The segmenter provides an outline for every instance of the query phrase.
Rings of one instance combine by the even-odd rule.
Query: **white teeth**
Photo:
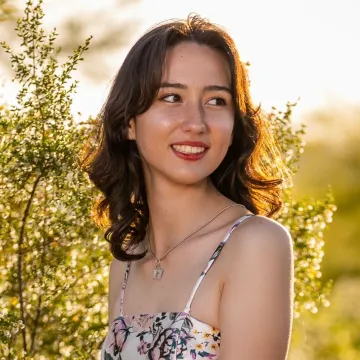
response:
[[[203,147],[196,147],[185,145],[172,145],[172,147],[177,151],[186,154],[190,154],[201,153],[205,151],[205,148]]]

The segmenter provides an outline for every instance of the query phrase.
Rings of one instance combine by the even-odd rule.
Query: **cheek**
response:
[[[146,113],[140,116],[137,120],[137,133],[140,136],[146,135],[152,133],[156,133],[160,136],[166,133],[174,127],[179,119],[179,112],[174,110],[170,108],[166,109],[161,109],[157,107],[149,109]]]
[[[152,109],[137,118],[136,123],[136,139],[140,153],[148,152],[148,154],[157,153],[164,150],[164,144],[168,139],[169,135],[177,125],[177,121],[179,117],[174,111],[159,111],[156,109]]]
[[[233,116],[229,115],[229,116],[213,119],[209,122],[211,130],[212,133],[215,140],[218,144],[222,144],[227,147],[230,143],[234,125],[234,120]]]

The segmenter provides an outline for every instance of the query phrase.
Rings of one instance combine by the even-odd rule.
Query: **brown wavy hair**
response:
[[[235,109],[235,118],[233,132],[233,140],[224,159],[218,167],[210,176],[212,182],[219,192],[236,203],[241,203],[254,213],[270,217],[281,209],[285,169],[271,131],[268,117],[263,114],[259,107],[253,107],[249,91],[246,65],[241,62],[234,41],[224,29],[195,14],[190,14],[186,20],[174,20],[161,23],[147,31],[132,47],[120,68],[107,99],[99,116],[96,145],[88,150],[82,164],[90,179],[101,192],[104,197],[95,206],[95,221],[99,224],[108,223],[104,238],[111,244],[110,249],[114,257],[122,261],[131,261],[141,259],[147,253],[133,254],[133,250],[143,241],[149,218],[149,213],[142,165],[136,142],[128,139],[129,120],[150,109],[160,87],[165,57],[168,50],[182,42],[189,41],[208,46],[223,54],[227,60],[231,73],[231,86]]]

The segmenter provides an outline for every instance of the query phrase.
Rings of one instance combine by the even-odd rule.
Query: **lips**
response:
[[[208,149],[210,146],[207,144],[203,142],[195,141],[184,141],[180,142],[177,142],[172,144],[171,146],[176,145],[182,145],[194,147],[202,147],[206,149]]]
[[[203,147],[197,147],[186,145],[172,145],[172,148],[175,150],[184,154],[195,154],[204,152],[206,149]]]
[[[180,142],[172,144],[171,147],[176,156],[184,160],[194,161],[199,160],[204,156],[207,151],[209,147],[208,145],[202,142],[190,142],[186,141],[188,142]]]

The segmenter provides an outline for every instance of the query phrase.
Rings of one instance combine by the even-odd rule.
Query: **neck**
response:
[[[232,204],[231,201],[219,193],[209,180],[205,181],[196,185],[186,186],[182,185],[177,186],[171,185],[171,187],[165,182],[154,184],[147,186],[147,198],[149,210],[149,222],[147,235],[149,239],[153,253],[159,258],[164,255],[167,251],[182,240],[192,232],[211,219],[214,215],[227,206]]]

